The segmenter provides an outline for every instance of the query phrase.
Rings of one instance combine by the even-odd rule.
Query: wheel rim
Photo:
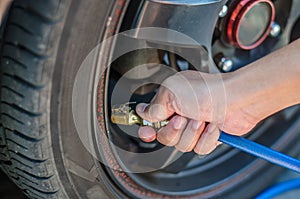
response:
[[[239,152],[228,147],[224,146],[211,155],[201,159],[190,162],[185,169],[180,172],[176,172],[162,169],[162,170],[155,172],[143,174],[126,173],[121,170],[127,170],[126,166],[117,162],[119,159],[116,150],[104,148],[105,147],[113,148],[110,143],[102,144],[107,135],[96,135],[96,137],[105,136],[97,142],[100,153],[108,153],[105,158],[107,162],[112,161],[116,170],[107,169],[113,181],[117,182],[122,187],[124,192],[134,197],[143,197],[147,195],[155,197],[169,196],[194,197],[209,197],[232,190],[237,184],[237,174],[246,176],[248,172],[252,171],[252,175],[259,174],[254,171],[260,172],[260,169],[268,167],[263,161]],[[256,131],[250,134],[249,138],[281,151],[285,151],[289,148],[280,144],[284,142],[292,143],[299,138],[298,134],[295,128],[298,123],[297,114],[299,114],[298,107],[295,107],[290,110],[286,110],[267,120],[259,126]],[[102,92],[106,93],[103,99],[109,99],[112,91],[114,82],[105,81],[104,77],[98,83],[98,95],[97,103],[98,111],[97,115],[103,115],[105,111],[106,118],[97,118],[100,128],[111,133],[108,137],[113,138],[120,133],[120,130],[110,123],[109,118],[109,114],[110,106],[107,104],[103,104]],[[118,81],[109,68],[106,75],[107,80]],[[203,41],[202,44],[211,52],[211,41]],[[191,155],[196,159],[192,153],[183,155],[189,159]],[[224,173],[224,165],[232,165],[227,167]],[[104,107],[103,111],[99,111],[100,107]],[[127,7],[120,4],[120,8]],[[240,162],[234,166],[233,162]],[[143,98],[151,98],[151,95]],[[109,60],[102,61],[103,64]],[[214,36],[211,31],[211,38]],[[283,122],[278,123],[278,119]],[[121,27],[121,30],[127,28]],[[123,20],[125,22],[126,15]],[[103,86],[105,82],[106,87]]]

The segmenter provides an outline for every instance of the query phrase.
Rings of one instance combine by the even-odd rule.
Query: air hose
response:
[[[242,137],[226,134],[228,133],[221,132],[219,139],[219,141],[223,142],[223,143],[233,147],[250,154],[263,159],[270,162],[282,167],[289,169],[295,172],[300,173],[300,160],[298,160],[294,158],[279,152],[267,147]]]
[[[257,196],[256,195],[255,199],[269,199],[279,195],[280,194],[285,193],[285,192],[300,188],[300,179],[294,179],[279,183],[267,189],[261,193]]]
[[[245,138],[227,134],[228,133],[221,132],[219,139],[223,143],[238,149],[245,152],[253,155],[268,161],[282,167],[289,169],[298,173],[300,173],[300,161],[294,158],[281,153],[274,150],[249,140]],[[295,179],[280,183],[273,186],[267,189],[254,198],[256,199],[270,199],[283,193],[292,190],[300,188],[300,177],[299,179]]]

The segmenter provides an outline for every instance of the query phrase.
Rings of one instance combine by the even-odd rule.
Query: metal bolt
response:
[[[272,22],[271,27],[270,36],[276,38],[274,37],[278,37],[281,32],[281,28],[279,24],[275,22]]]
[[[221,18],[226,16],[228,12],[228,8],[227,5],[223,5],[223,6],[220,12],[219,13],[219,17],[221,17]]]
[[[225,72],[230,72],[232,70],[233,66],[233,61],[231,59],[224,57],[222,57],[218,65],[219,65],[220,69]]]

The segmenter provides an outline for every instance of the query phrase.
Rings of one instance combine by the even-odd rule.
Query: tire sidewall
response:
[[[86,57],[100,42],[106,27],[105,25],[109,14],[115,5],[115,1],[105,0],[81,0],[79,1],[73,1],[70,6],[62,34],[57,55],[52,82],[51,109],[51,131],[52,147],[58,174],[63,185],[70,198],[90,198],[100,196],[103,198],[112,198],[111,192],[106,188],[104,180],[105,175],[100,177],[94,170],[96,166],[92,155],[84,147],[77,133],[73,119],[72,110],[72,91],[76,75],[79,68]]]

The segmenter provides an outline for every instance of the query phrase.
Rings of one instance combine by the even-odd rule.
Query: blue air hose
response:
[[[289,169],[295,172],[300,173],[300,160],[298,160],[294,158],[276,151],[272,149],[254,142],[242,137],[226,134],[228,133],[221,132],[219,139],[219,141],[250,154],[263,159],[270,162],[282,167]]]
[[[279,183],[267,189],[261,193],[257,196],[256,195],[255,199],[269,199],[274,197],[291,190],[298,189],[300,188],[300,179],[293,179],[291,180]]]
[[[263,159],[270,162],[282,167],[289,169],[298,173],[300,173],[300,161],[294,158],[281,153],[274,150],[249,140],[245,138],[227,134],[228,133],[221,132],[219,139],[223,143],[255,156]],[[291,190],[300,188],[300,179],[295,179],[280,183],[271,187],[267,189],[257,196],[256,195],[255,199],[270,199],[278,195]]]

